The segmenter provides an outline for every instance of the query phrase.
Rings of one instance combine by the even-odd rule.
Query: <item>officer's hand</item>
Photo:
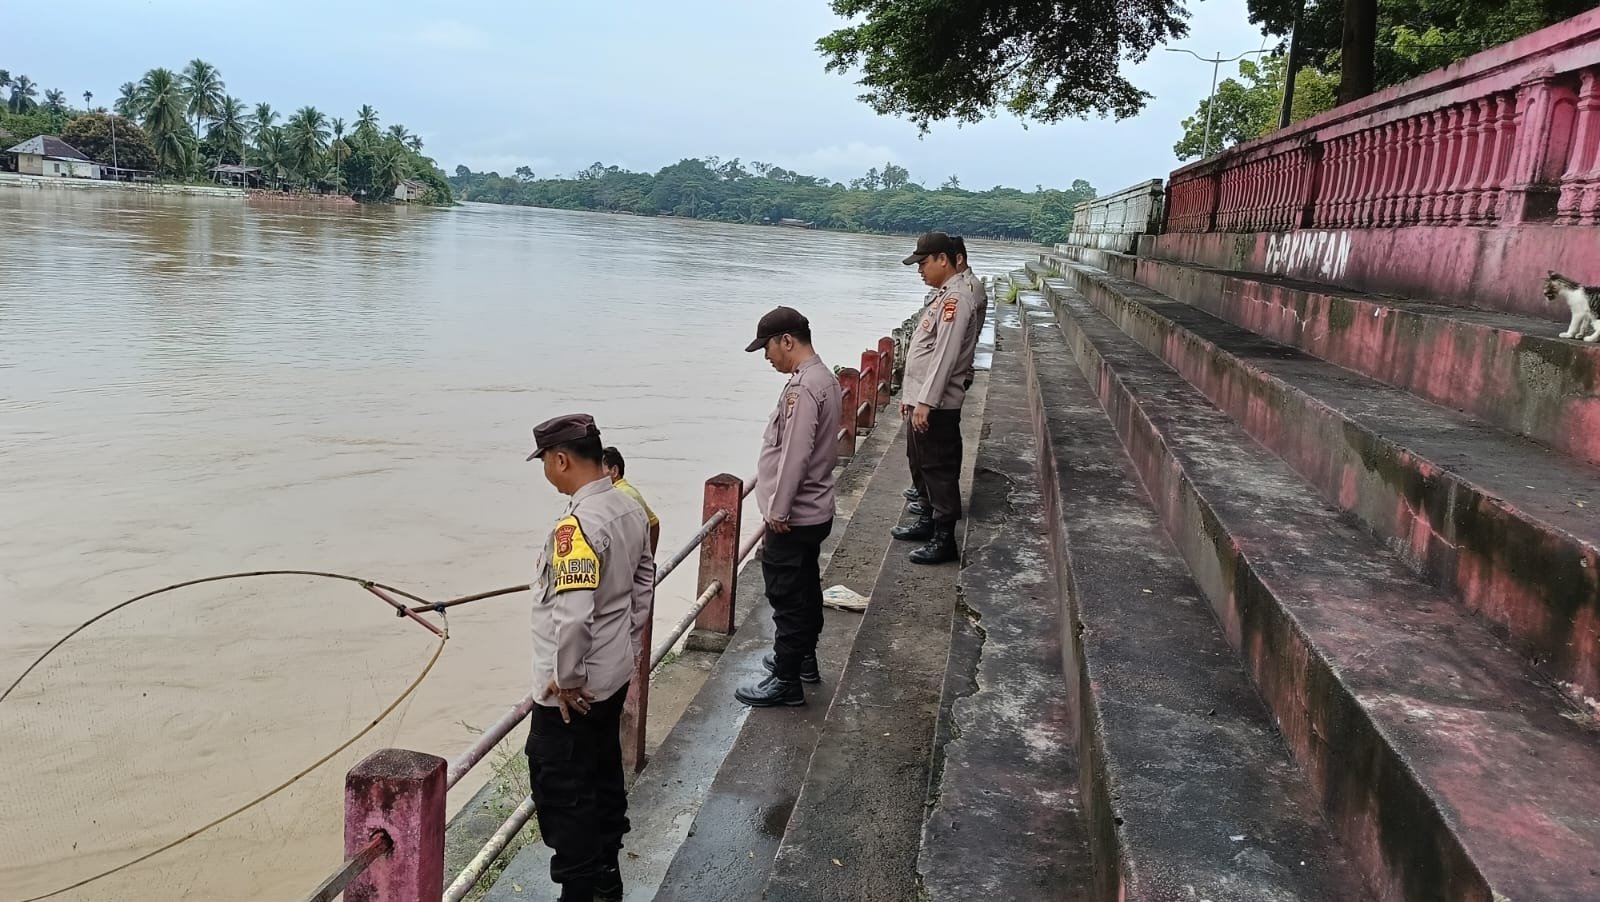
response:
[[[918,403],[915,407],[911,415],[911,422],[914,430],[918,433],[924,433],[928,431],[929,425],[929,413],[931,409],[927,404]]]
[[[911,404],[905,403],[900,404],[900,415],[904,418],[910,416],[913,408]]]
[[[571,723],[571,713],[575,711],[581,715],[586,715],[591,709],[590,703],[597,697],[585,687],[569,689],[562,689],[558,687],[555,681],[551,679],[546,690],[546,697],[555,696],[561,711],[564,723]]]
[[[787,521],[771,519],[766,520],[767,530],[772,533],[783,534],[789,533],[791,529],[790,525]]]

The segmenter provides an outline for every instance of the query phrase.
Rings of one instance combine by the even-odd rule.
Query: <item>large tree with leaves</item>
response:
[[[138,91],[143,125],[154,147],[161,171],[167,175],[187,174],[192,159],[193,137],[186,119],[187,99],[179,76],[169,69],[157,68],[146,73],[139,84]]]
[[[1208,113],[1210,121],[1210,147],[1212,152],[1265,135],[1278,126],[1288,61],[1282,55],[1269,57],[1259,62],[1247,59],[1239,62],[1239,78],[1225,78],[1217,87],[1214,97],[1201,100],[1195,112],[1182,122],[1184,136],[1174,145],[1174,153],[1180,161],[1199,157],[1206,144]],[[1307,66],[1299,72],[1290,121],[1298,121],[1335,107],[1338,78]]]
[[[156,154],[148,136],[140,126],[125,117],[96,112],[80,116],[72,120],[61,133],[62,139],[94,160],[103,163],[112,163],[126,169],[154,170],[157,165]]]
[[[1339,100],[1344,103],[1433,70],[1477,52],[1567,19],[1597,5],[1594,0],[1353,0],[1248,0],[1251,21],[1260,25],[1266,34],[1287,37],[1294,29],[1298,12],[1301,58],[1328,73],[1340,72]]]
[[[880,114],[903,116],[926,130],[933,121],[976,122],[1003,108],[1019,116],[1046,122],[1090,115],[1126,117],[1136,114],[1151,96],[1123,77],[1123,63],[1142,61],[1155,46],[1186,35],[1187,8],[1178,0],[1145,0],[1135,3],[1093,0],[831,0],[833,12],[853,21],[816,42],[831,72],[861,71],[862,99]]]
[[[197,58],[191,61],[183,71],[181,80],[186,99],[187,112],[193,121],[193,129],[196,134],[200,133],[201,123],[215,117],[223,103],[225,86],[219,70],[210,63]]]

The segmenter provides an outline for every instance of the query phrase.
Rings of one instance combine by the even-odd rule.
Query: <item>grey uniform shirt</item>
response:
[[[835,511],[835,483],[833,471],[837,456],[837,436],[841,420],[841,389],[836,377],[818,356],[814,356],[793,373],[783,390],[766,429],[759,459],[756,494],[762,517],[798,525],[816,525],[832,519]]]
[[[936,409],[959,409],[964,399],[966,381],[972,370],[978,335],[981,331],[980,310],[981,289],[975,293],[976,278],[966,273],[955,273],[942,285],[929,303],[910,341],[903,378],[902,399],[907,404],[925,404]]]
[[[956,374],[962,380],[964,389],[969,387],[975,375],[975,358],[982,331],[986,321],[988,306],[987,294],[982,282],[970,268],[961,272],[959,276],[964,278],[968,288],[976,300],[977,309],[972,327],[965,334],[959,360],[964,363],[964,368]]]
[[[586,687],[600,700],[609,697],[629,681],[653,603],[655,568],[648,541],[648,522],[642,508],[603,476],[578,490],[541,548],[533,590],[535,601],[531,615],[534,689],[539,704],[556,707],[555,696],[541,697],[552,678],[562,689]]]

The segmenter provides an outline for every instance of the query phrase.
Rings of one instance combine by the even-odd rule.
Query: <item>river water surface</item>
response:
[[[269,210],[230,200],[0,189],[0,691],[67,630],[124,599],[170,583],[219,573],[285,568],[342,571],[436,598],[529,581],[533,548],[564,503],[525,458],[533,424],[554,414],[587,410],[628,457],[630,478],[662,516],[664,558],[699,526],[701,482],[714,473],[751,474],[763,422],[784,379],[743,349],[761,313],[782,302],[808,314],[825,361],[847,366],[914,310],[925,290],[901,260],[911,240],[477,205],[453,209]],[[43,894],[153,850],[274,787],[361,729],[417,677],[437,643],[356,586],[293,576],[200,585],[138,603],[94,624],[0,703],[0,902]],[[418,692],[363,740],[263,806],[141,865],[57,898],[138,900],[295,898],[339,861],[342,772],[370,749],[393,745],[452,756],[527,689],[526,596],[467,605],[449,617],[451,637]],[[693,595],[693,560],[661,589],[657,635]],[[1028,249],[973,242],[975,269],[996,274],[1021,263]]]

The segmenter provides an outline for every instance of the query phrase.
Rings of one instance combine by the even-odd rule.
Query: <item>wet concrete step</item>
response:
[[[960,561],[934,567],[914,565],[907,559],[912,543],[896,543],[886,556],[871,593],[871,600],[838,685],[762,898],[782,902],[854,899],[913,902],[918,899],[917,860],[925,815],[935,731],[956,603]],[[977,456],[989,376],[983,373],[962,407],[964,496],[970,494],[971,469]]]
[[[1572,686],[1576,697],[1600,696],[1600,471],[1470,417],[1245,330],[1187,304],[1082,264],[1068,264],[1065,281],[1046,282],[1046,290],[1070,284],[1125,333],[1159,356],[1315,486],[1325,499],[1358,516],[1432,579],[1496,625],[1543,673]]]
[[[1052,292],[1064,338],[1129,454],[1165,525],[1275,718],[1292,754],[1316,792],[1330,826],[1380,898],[1412,900],[1567,900],[1600,898],[1600,745],[1591,712],[1574,708],[1478,620],[1428,584],[1362,530],[1346,522],[1291,471],[1168,366],[1124,334],[1073,290]]]
[[[1357,900],[1371,898],[1322,821],[1312,789],[1290,760],[1268,713],[1144,495],[1111,425],[1060,338],[1053,316],[1040,299],[1032,301],[1027,346],[1020,316],[1000,325],[1004,348],[992,376],[989,424],[974,499],[974,528],[993,523],[993,542],[978,549],[963,576],[963,595],[982,637],[977,663],[953,712],[954,728],[922,859],[930,898],[1101,899]],[[1058,753],[1069,774],[1055,778]],[[946,685],[959,688],[965,680],[953,673]],[[1052,878],[1040,887],[1026,883],[1046,874]]]
[[[1548,319],[1344,290],[1306,282],[1074,247],[1067,255],[1045,255],[1050,263],[1082,262],[1180,300],[1246,329],[1454,409],[1468,412],[1515,434],[1527,436],[1590,464],[1600,463],[1600,345],[1556,337],[1569,323],[1566,305],[1551,305]],[[1531,296],[1542,291],[1542,285],[1532,284],[1525,287]]]
[[[764,604],[750,616],[759,622],[759,637],[722,681],[701,691],[706,705],[739,722],[736,737],[707,785],[701,788],[697,811],[679,817],[681,844],[676,846],[654,895],[640,898],[702,902],[742,902],[760,897],[824,722],[862,616],[828,609],[818,653],[824,680],[820,685],[806,687],[807,707],[751,710],[733,700],[733,690],[765,673],[760,659],[772,648],[771,610]],[[905,440],[896,424],[894,440],[883,453],[883,465],[872,470],[865,489],[824,572],[824,586],[840,584],[868,595],[889,543],[888,534],[903,510]],[[754,569],[745,584],[758,593],[762,587],[759,569]]]

